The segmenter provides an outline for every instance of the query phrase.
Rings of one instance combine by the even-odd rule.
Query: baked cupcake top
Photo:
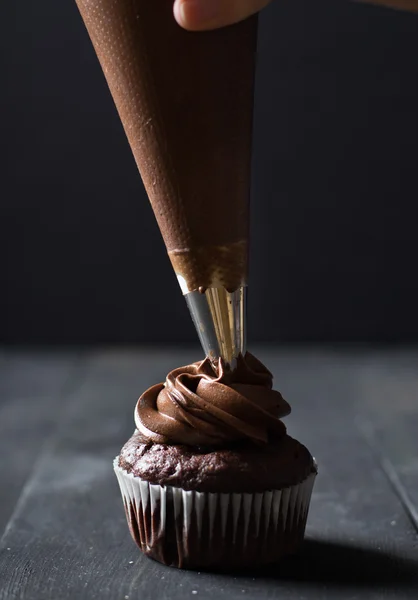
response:
[[[250,353],[238,357],[236,370],[230,371],[221,360],[217,374],[208,359],[175,370],[169,373],[164,384],[155,385],[145,392],[140,398],[135,409],[135,425],[144,442],[173,445],[179,444],[188,446],[217,448],[226,446],[239,441],[249,441],[259,444],[266,444],[272,439],[280,439],[286,435],[286,427],[280,419],[289,414],[291,409],[280,393],[272,389],[273,376],[264,365]]]
[[[301,483],[312,473],[316,472],[315,464],[307,448],[291,437],[287,435],[268,444],[259,445],[249,442],[239,442],[227,448],[211,449],[201,449],[188,446],[145,443],[137,431],[122,449],[118,463],[123,470],[152,484],[172,486],[187,490],[214,493],[239,493],[246,492],[250,493],[281,489]]]

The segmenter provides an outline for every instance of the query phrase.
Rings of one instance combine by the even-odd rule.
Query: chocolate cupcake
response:
[[[135,410],[136,431],[113,464],[119,481],[132,538],[146,555],[167,565],[183,568],[237,568],[275,563],[284,555],[296,552],[303,538],[313,484],[317,471],[314,459],[303,445],[289,436],[281,418],[290,413],[290,407],[279,392],[272,390],[272,374],[252,355],[239,356],[237,367],[232,373],[220,362],[217,374],[208,359],[169,373],[165,384],[155,385],[142,395]]]

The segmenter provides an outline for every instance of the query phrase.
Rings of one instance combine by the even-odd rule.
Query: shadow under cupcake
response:
[[[236,370],[230,372],[221,362],[217,374],[208,360],[175,370],[168,375],[166,383],[154,386],[142,395],[135,410],[136,431],[115,460],[114,467],[121,489],[127,518],[132,537],[146,555],[167,565],[182,568],[209,569],[253,567],[275,563],[283,556],[296,553],[303,540],[312,490],[317,472],[316,464],[306,447],[288,435],[281,418],[290,413],[290,407],[279,392],[272,390],[272,374],[252,355],[248,352],[245,357],[239,356]]]

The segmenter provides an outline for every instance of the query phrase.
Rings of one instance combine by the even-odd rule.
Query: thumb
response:
[[[206,30],[219,28],[240,21],[264,8],[272,0],[176,0],[174,6],[174,14],[177,21],[184,28],[190,30]]]

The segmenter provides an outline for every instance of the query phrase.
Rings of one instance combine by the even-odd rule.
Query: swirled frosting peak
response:
[[[271,437],[277,438],[285,435],[286,428],[280,419],[290,413],[290,407],[279,392],[272,390],[272,375],[261,362],[249,353],[239,356],[236,370],[230,372],[221,361],[217,373],[208,359],[175,370],[169,373],[165,383],[153,386],[140,397],[135,410],[135,423],[140,434],[148,441],[161,444],[200,446],[224,446],[232,442],[249,440],[259,444],[267,443]]]

